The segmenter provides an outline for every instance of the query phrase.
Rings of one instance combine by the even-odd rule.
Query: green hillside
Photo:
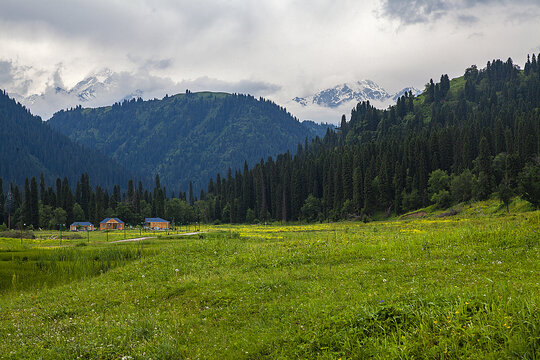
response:
[[[88,173],[94,183],[109,188],[116,184],[125,184],[129,179],[134,177],[133,173],[129,172],[122,166],[97,151],[91,150],[73,142],[67,137],[52,129],[38,117],[33,115],[25,108],[14,100],[10,98],[6,92],[0,90],[0,177],[7,184],[13,182],[21,187],[24,183],[26,178],[34,176],[38,178],[42,172],[46,181],[50,184],[55,182],[57,178],[67,177],[72,184],[84,173]]]
[[[209,92],[193,93],[189,92],[151,101],[133,100],[102,108],[90,109],[77,108],[56,113],[49,121],[50,126],[85,146],[99,150],[110,156],[129,169],[144,174],[159,174],[162,182],[169,189],[187,191],[189,182],[193,181],[194,189],[205,188],[208,179],[219,173],[225,175],[230,167],[234,171],[243,167],[245,161],[251,166],[263,159],[289,150],[295,151],[298,144],[324,133],[327,128],[312,124],[304,126],[284,109],[267,100],[241,95]]]

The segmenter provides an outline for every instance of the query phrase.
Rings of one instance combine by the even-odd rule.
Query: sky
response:
[[[0,87],[20,99],[35,95],[27,105],[32,112],[46,119],[59,109],[77,105],[78,99],[55,89],[70,89],[83,79],[97,74],[99,79],[106,79],[112,86],[84,106],[108,105],[120,100],[127,95],[141,93],[143,98],[158,98],[180,92],[208,90],[247,93],[268,98],[285,107],[302,120],[308,118],[318,121],[339,122],[332,112],[306,110],[290,102],[293,97],[306,96],[341,83],[371,79],[391,93],[408,86],[423,88],[430,78],[437,80],[444,73],[451,77],[461,76],[472,63],[484,68],[488,60],[510,58],[523,67],[527,54],[540,53],[540,1],[536,0],[291,0],[223,0],[90,0],[41,1],[0,0]]]

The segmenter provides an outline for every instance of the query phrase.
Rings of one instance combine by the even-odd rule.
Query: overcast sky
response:
[[[46,92],[57,86],[68,89],[87,76],[110,68],[122,88],[110,96],[121,96],[142,88],[146,97],[158,97],[186,90],[220,90],[264,96],[286,106],[292,97],[310,95],[321,89],[362,79],[371,79],[392,93],[406,86],[422,87],[431,78],[438,79],[443,72],[451,77],[460,76],[471,63],[483,68],[489,59],[513,57],[515,63],[522,65],[528,53],[540,53],[540,0],[380,0],[376,1],[346,0],[247,1],[139,0],[50,0],[46,1],[0,0],[0,88],[25,96]]]

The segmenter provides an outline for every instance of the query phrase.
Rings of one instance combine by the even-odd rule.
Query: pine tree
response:
[[[432,78],[430,81],[428,85],[427,83],[427,91],[426,98],[427,102],[433,102],[435,99],[435,86]]]
[[[480,200],[484,200],[488,198],[492,191],[492,170],[491,163],[492,165],[491,155],[488,142],[486,137],[482,137],[480,141],[479,148],[479,154],[476,160],[475,159],[478,177],[478,181],[475,193],[476,193],[476,197]]]
[[[5,196],[3,190],[3,181],[1,177],[0,178],[0,225],[4,224],[5,222],[4,214],[5,204]]]
[[[57,178],[56,183],[56,198],[54,206],[57,207],[61,207],[63,206],[63,202],[62,195],[63,194],[62,187],[62,180],[59,178]]]
[[[40,177],[40,199],[43,204],[47,203],[45,201],[46,195],[46,185],[45,181],[44,174],[45,173],[41,172]]]
[[[193,189],[193,185],[191,181],[189,183],[189,203],[192,207],[194,203],[195,202],[194,198]]]
[[[7,221],[8,229],[12,229],[12,216],[14,213],[16,209],[16,203],[14,195],[11,188],[6,197],[4,208],[5,212],[7,215]]]
[[[65,226],[67,226],[73,222],[73,211],[74,199],[72,191],[69,185],[69,182],[66,176],[64,179],[62,183],[62,195],[63,205],[61,206],[65,211],[67,216],[66,217],[66,222]]]
[[[30,222],[35,229],[39,228],[40,221],[39,216],[39,200],[38,187],[37,182],[35,177],[32,177],[30,187]]]
[[[30,225],[32,222],[32,209],[31,207],[32,205],[30,189],[28,178],[26,178],[24,188],[24,199],[22,216],[22,220],[25,225]]]

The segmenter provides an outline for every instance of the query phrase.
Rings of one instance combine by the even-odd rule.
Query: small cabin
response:
[[[152,229],[161,230],[169,229],[170,227],[170,222],[161,218],[145,218],[145,227],[148,228]]]
[[[107,218],[100,222],[100,230],[123,230],[125,226],[125,223],[121,220],[117,218]]]
[[[94,225],[89,222],[75,222],[70,225],[70,231],[93,231],[95,230]]]

